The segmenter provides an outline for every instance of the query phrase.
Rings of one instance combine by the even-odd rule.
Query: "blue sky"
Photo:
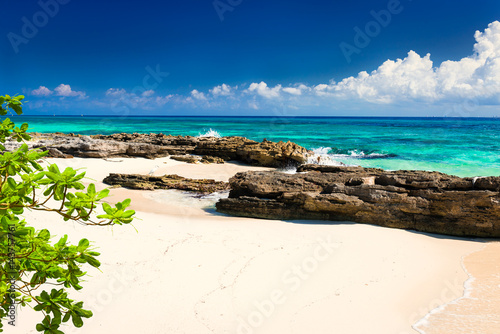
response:
[[[27,114],[168,115],[227,115],[406,116],[500,116],[500,22],[500,4],[497,0],[453,1],[402,0],[376,1],[271,1],[251,0],[113,1],[42,0],[38,1],[13,1],[3,4],[4,14],[0,23],[3,34],[0,47],[0,93],[23,93],[29,102],[24,106]]]

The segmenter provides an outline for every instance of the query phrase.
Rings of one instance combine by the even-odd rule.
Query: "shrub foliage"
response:
[[[59,215],[65,221],[74,221],[87,225],[118,225],[131,223],[135,212],[127,209],[130,203],[128,199],[113,206],[101,201],[110,193],[108,189],[97,191],[93,183],[85,187],[82,180],[86,174],[67,167],[63,172],[54,164],[41,164],[42,159],[48,152],[37,149],[30,149],[26,143],[30,138],[27,132],[29,125],[25,123],[18,127],[7,117],[0,124],[0,314],[0,332],[6,323],[15,325],[15,310],[27,306],[41,313],[41,321],[36,326],[37,330],[44,333],[63,333],[60,329],[61,324],[70,321],[77,327],[83,326],[83,318],[92,317],[92,311],[84,309],[83,302],[78,302],[68,298],[69,289],[82,290],[81,283],[86,274],[84,268],[90,266],[98,268],[101,263],[95,258],[100,254],[94,251],[88,239],[81,239],[77,245],[68,244],[66,235],[56,241],[47,229],[38,230],[29,226],[22,216],[25,210],[44,211]],[[13,112],[21,115],[23,95],[13,96],[0,96],[0,117]],[[21,144],[17,150],[7,151],[4,145],[7,141],[16,141]],[[102,207],[103,214],[95,213],[99,203]]]

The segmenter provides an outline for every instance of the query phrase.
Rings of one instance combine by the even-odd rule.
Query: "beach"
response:
[[[58,237],[67,234],[72,244],[83,238],[91,240],[100,252],[101,270],[87,268],[89,276],[80,292],[71,292],[72,299],[84,301],[84,307],[93,311],[93,317],[85,320],[81,330],[66,325],[62,329],[67,333],[383,333],[448,333],[449,325],[446,319],[432,319],[447,310],[435,312],[427,319],[429,312],[467,295],[466,284],[474,275],[479,283],[498,276],[498,271],[486,272],[491,266],[485,259],[492,255],[483,251],[494,245],[481,239],[458,238],[347,222],[313,221],[286,221],[233,217],[216,213],[213,204],[217,196],[199,199],[176,190],[143,191],[113,188],[107,201],[114,202],[130,197],[138,218],[132,226],[96,227],[67,222],[49,213],[25,212],[26,221],[37,229],[47,228]],[[57,163],[61,170],[66,166],[85,168],[89,182],[95,182],[98,188],[105,188],[102,179],[110,173],[132,173],[147,174],[157,166],[154,175],[175,174],[192,178],[211,178],[225,182],[238,171],[271,169],[227,162],[219,165],[189,164],[165,158],[151,159],[133,158],[91,159],[74,158],[70,159],[46,159],[51,163]],[[18,316],[18,323],[12,333],[36,333],[34,326],[42,316],[31,310],[23,310]],[[466,313],[467,321],[481,321],[491,333],[498,332],[498,318],[484,319],[485,305]],[[474,327],[462,333],[490,333],[483,330],[475,332]],[[430,325],[415,329],[411,326],[426,322]],[[499,309],[489,304],[488,314]],[[490,289],[479,293],[497,293]]]
[[[137,2],[40,0],[7,2],[1,22],[6,29],[1,53],[0,132],[0,222],[2,322],[0,332],[19,334],[51,333],[190,334],[500,334],[500,26],[498,1],[396,1],[254,1],[218,0],[201,2],[173,1]]]

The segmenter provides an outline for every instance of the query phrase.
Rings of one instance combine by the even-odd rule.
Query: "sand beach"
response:
[[[94,242],[100,254],[101,270],[88,268],[89,277],[82,291],[71,294],[94,312],[81,329],[65,326],[66,333],[378,333],[382,334],[441,333],[476,333],[495,333],[499,330],[498,313],[498,266],[490,259],[498,253],[498,244],[479,239],[450,237],[348,222],[306,221],[287,221],[232,217],[215,212],[213,205],[217,197],[197,198],[177,190],[141,191],[114,187],[108,200],[112,203],[130,197],[138,218],[132,226],[94,227],[63,221],[49,213],[25,213],[26,220],[37,229],[47,228],[59,237],[67,233],[70,241],[75,242],[84,237]],[[74,158],[70,159],[46,159],[60,167],[85,168],[89,182],[95,182],[99,189],[106,186],[100,181],[110,173],[148,173],[158,165],[154,175],[173,174],[194,178],[211,178],[225,182],[238,171],[269,169],[227,162],[223,164],[189,164],[165,158],[151,159],[133,158],[91,159]],[[23,310],[18,316],[18,325],[8,333],[36,333],[33,326],[40,320],[38,312]],[[457,324],[456,316],[451,319],[445,313],[455,313],[449,307],[458,308],[465,313],[459,326],[450,327],[450,322]],[[485,295],[491,302],[476,303]],[[472,295],[465,287],[472,285]]]

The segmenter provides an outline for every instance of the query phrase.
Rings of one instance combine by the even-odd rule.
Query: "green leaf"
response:
[[[74,313],[72,315],[72,321],[75,327],[79,328],[83,326],[83,321],[81,317],[78,314]]]
[[[122,203],[122,209],[124,209],[130,205],[131,201],[131,199],[126,199],[120,203]]]
[[[15,181],[12,177],[9,177],[7,180],[7,182],[10,188],[14,190],[15,190],[17,185]]]
[[[21,115],[22,113],[22,107],[20,105],[14,104],[10,103],[12,104],[9,104],[9,107],[13,109],[16,113],[17,115]]]
[[[59,248],[63,247],[66,243],[68,236],[66,235],[64,235],[64,237],[60,239],[56,245],[54,245],[58,248]]]
[[[92,266],[96,268],[98,268],[101,264],[98,260],[90,256],[86,255],[85,255],[81,257],[83,258]]]
[[[133,210],[128,210],[124,212],[121,216],[121,217],[125,218],[129,218],[133,216],[135,213],[135,211]]]
[[[102,199],[108,196],[110,191],[109,189],[104,189],[99,192],[97,197],[95,198],[98,200]]]
[[[107,203],[102,203],[102,207],[104,211],[108,214],[112,214],[113,212],[113,210],[111,206]]]
[[[88,248],[90,244],[88,240],[86,239],[81,239],[78,245],[77,249],[80,253],[81,252]]]

